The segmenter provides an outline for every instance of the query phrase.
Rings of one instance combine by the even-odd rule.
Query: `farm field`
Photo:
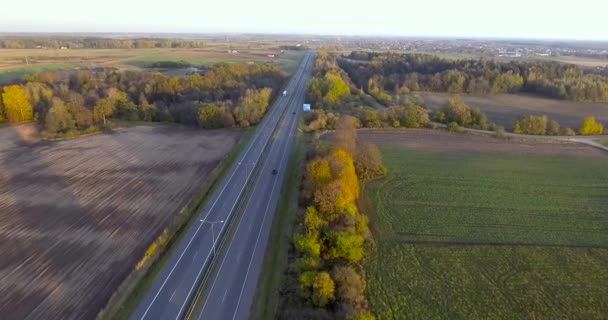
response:
[[[226,50],[218,48],[200,49],[70,49],[66,50],[54,49],[0,49],[0,83],[17,79],[32,73],[62,69],[105,67],[113,67],[119,69],[139,69],[146,68],[154,62],[163,61],[183,61],[196,65],[214,64],[219,62],[238,63],[262,63],[271,62],[276,64],[290,73],[294,71],[303,55],[301,51],[288,51],[276,58],[270,58],[266,55],[270,53],[276,54],[278,50],[266,49],[244,49],[234,53],[230,53]]]
[[[205,131],[173,126],[140,126],[117,130],[114,134],[102,134],[55,142],[41,142],[31,124],[0,128],[0,251],[4,252],[0,264],[0,313],[3,319],[93,319],[115,290],[143,256],[149,244],[169,225],[179,212],[200,189],[211,172],[238,141],[244,131],[238,130],[221,130]]]
[[[364,194],[369,213],[375,245],[365,264],[368,277],[368,293],[373,310],[379,319],[602,319],[608,312],[608,273],[605,268],[608,260],[608,210],[604,204],[608,194],[608,153],[575,144],[527,143],[505,142],[493,138],[424,130],[403,130],[399,131],[359,131],[359,140],[380,144],[389,175],[366,185]]]
[[[576,130],[581,124],[585,117],[593,115],[603,123],[608,123],[608,103],[599,103],[579,102],[551,99],[527,95],[499,94],[498,95],[478,96],[461,95],[464,102],[471,107],[475,107],[486,113],[490,121],[501,125],[510,130],[512,128],[514,121],[523,115],[540,115],[545,114],[550,118],[559,122],[562,127],[569,127]],[[437,110],[443,107],[452,95],[445,93],[435,93],[426,92],[416,94],[420,99],[431,110]]]
[[[585,67],[604,67],[608,65],[608,59],[594,58],[588,57],[566,56],[558,56],[556,57],[537,57],[534,59],[541,60],[546,60],[555,61],[568,64],[573,64]]]

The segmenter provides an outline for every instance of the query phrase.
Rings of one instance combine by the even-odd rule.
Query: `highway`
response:
[[[232,239],[217,271],[213,273],[207,282],[210,286],[202,300],[202,307],[191,319],[248,319],[252,303],[254,298],[274,215],[278,202],[285,177],[289,159],[295,139],[295,134],[306,91],[306,84],[311,70],[307,68],[301,85],[295,89],[293,99],[286,117],[277,130],[277,134],[257,182]],[[278,170],[276,175],[270,174],[273,169]]]
[[[301,110],[307,82],[310,76],[313,60],[313,52],[308,52],[286,87],[287,95],[278,97],[263,120],[257,127],[253,137],[223,178],[205,206],[185,234],[131,317],[135,320],[154,319],[180,319],[184,317],[214,256],[216,247],[224,237],[233,233],[226,233],[229,223],[237,225],[232,239],[226,239],[228,248],[223,257],[218,257],[219,271],[208,276],[206,283],[211,284],[211,288],[203,304],[200,319],[246,319],[253,299],[271,225],[284,177],[297,123]],[[244,208],[241,216],[235,215],[237,207]],[[238,204],[245,194],[250,194],[243,204]],[[247,185],[250,184],[251,193],[245,192]],[[275,175],[271,170],[278,170]],[[233,216],[241,218],[232,220]]]

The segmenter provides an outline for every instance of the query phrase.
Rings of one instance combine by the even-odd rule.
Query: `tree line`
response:
[[[301,189],[302,201],[306,208],[293,237],[295,256],[291,258],[290,269],[297,280],[293,294],[300,296],[302,304],[295,314],[296,318],[373,319],[365,293],[367,282],[360,264],[365,255],[365,244],[371,237],[366,216],[359,211],[356,202],[360,193],[360,182],[386,174],[386,170],[382,163],[382,155],[377,146],[366,144],[357,148],[356,139],[356,119],[349,116],[341,116],[333,144],[317,144],[309,156]]]
[[[384,104],[390,104],[393,95],[404,94],[414,91],[426,91],[475,94],[484,94],[529,92],[553,98],[578,101],[608,102],[608,75],[598,71],[588,72],[575,65],[548,61],[522,62],[518,61],[500,62],[489,60],[450,60],[424,54],[407,54],[354,51],[337,59],[338,64],[355,84]]]
[[[171,77],[158,73],[134,71],[92,70],[45,72],[26,77],[23,82],[4,86],[0,106],[0,121],[18,122],[34,120],[40,124],[49,135],[74,134],[85,131],[94,131],[106,125],[109,119],[117,119],[133,121],[160,121],[196,125],[206,128],[235,127],[247,127],[258,123],[266,111],[272,99],[287,79],[287,74],[275,66],[269,65],[229,64],[222,63],[203,68],[202,72],[183,77]]]
[[[319,51],[313,71],[313,76],[308,85],[307,100],[313,104],[313,110],[305,116],[305,131],[310,132],[320,130],[333,130],[339,122],[340,115],[350,115],[357,119],[355,127],[379,128],[386,127],[423,128],[429,126],[429,114],[425,108],[409,100],[396,101],[388,108],[379,104],[373,97],[362,91],[358,90],[345,71],[341,69],[336,60],[336,55],[325,51]]]
[[[305,131],[310,132],[321,130],[334,130],[339,123],[340,115],[348,114],[358,119],[356,126],[360,128],[424,128],[432,126],[431,119],[436,122],[446,124],[451,131],[459,131],[461,127],[483,130],[505,130],[500,126],[492,123],[485,113],[477,108],[471,108],[455,93],[439,111],[431,112],[418,102],[407,97],[403,98],[394,92],[389,92],[381,83],[382,76],[374,75],[362,89],[358,89],[349,72],[345,72],[339,54],[321,51],[317,58],[313,73],[313,77],[309,83],[307,100],[313,102],[313,110],[305,116]],[[515,134],[572,135],[576,133],[572,128],[561,128],[556,121],[549,119],[545,116],[528,115],[520,117],[513,126]],[[455,65],[456,62],[428,55],[411,55],[431,62],[419,62],[420,66],[428,69],[430,73]],[[348,57],[351,63],[362,63],[353,61],[370,61],[369,64],[374,64],[375,59],[379,59],[391,54],[368,52],[352,52]],[[604,131],[599,129],[600,125],[582,124],[577,133],[585,135],[600,134]],[[511,72],[497,79],[493,86],[504,88],[510,87],[513,82],[508,80],[516,74]],[[408,74],[393,75],[391,79],[403,78],[408,79]],[[371,70],[367,62],[361,70]],[[417,82],[411,85],[420,91],[420,87]],[[403,94],[404,89],[395,89]],[[466,84],[465,80],[456,83]]]
[[[205,46],[204,41],[180,39],[146,38],[120,39],[96,37],[5,37],[0,40],[0,49],[25,49],[48,48],[54,49],[67,48],[77,49],[77,48],[100,49],[127,49],[150,48],[201,48]]]
[[[529,115],[527,116],[523,116],[516,120],[513,126],[513,133],[519,134],[540,135],[552,135],[573,136],[577,134],[573,129],[569,128],[561,127],[559,123],[555,120],[551,119],[545,115]],[[600,135],[604,133],[604,129],[603,125],[597,122],[594,116],[590,116],[585,118],[578,129],[578,133],[582,135]]]

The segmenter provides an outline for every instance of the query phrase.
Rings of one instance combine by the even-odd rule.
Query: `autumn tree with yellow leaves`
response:
[[[364,145],[359,152],[356,147],[356,129],[358,120],[349,116],[340,118],[341,124],[337,130],[334,142],[329,148],[323,147],[317,150],[317,157],[309,161],[306,167],[302,189],[302,200],[308,205],[303,216],[302,223],[294,235],[293,242],[298,257],[293,260],[293,269],[298,272],[299,290],[300,294],[309,304],[319,308],[334,310],[336,318],[361,319],[375,319],[369,310],[365,293],[365,277],[352,267],[360,263],[365,256],[365,243],[371,237],[367,217],[358,211],[357,202],[361,191],[360,180],[365,180],[385,173],[379,149],[372,145]],[[360,163],[356,163],[354,157],[355,152]]]
[[[2,95],[2,100],[4,107],[4,111],[9,122],[15,123],[20,122],[29,121],[33,119],[33,111],[26,92],[21,86],[17,85],[5,86]]]

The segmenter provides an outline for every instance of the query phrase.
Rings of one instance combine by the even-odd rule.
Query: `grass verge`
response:
[[[195,220],[196,214],[200,208],[204,206],[208,200],[210,194],[214,192],[217,187],[217,182],[231,166],[243,149],[249,142],[255,132],[255,128],[250,128],[245,134],[236,146],[212,172],[207,182],[201,187],[201,191],[195,196],[179,215],[175,218],[175,222],[169,227],[169,240],[166,245],[160,248],[157,254],[154,255],[147,266],[138,271],[131,273],[111,298],[105,308],[101,310],[97,317],[99,319],[128,319],[157,276],[164,266],[174,250],[176,246],[183,237],[186,231]]]
[[[298,207],[299,187],[303,172],[303,164],[306,153],[306,143],[303,135],[300,131],[296,137],[293,153],[290,158],[284,188],[282,189],[276,215],[272,225],[270,237],[266,250],[261,274],[259,279],[254,302],[252,306],[251,319],[273,319],[278,306],[278,297],[288,263],[288,253],[292,232],[295,224],[296,214]]]

